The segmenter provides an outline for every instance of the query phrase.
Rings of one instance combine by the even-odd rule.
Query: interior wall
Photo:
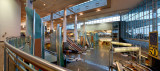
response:
[[[0,0],[0,41],[4,41],[6,37],[15,36],[20,36],[20,32],[21,24],[20,26],[21,22],[21,4],[19,0]],[[6,35],[3,37],[2,37],[5,33],[6,31]]]

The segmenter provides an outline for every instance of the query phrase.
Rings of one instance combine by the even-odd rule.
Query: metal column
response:
[[[84,48],[86,43],[85,34],[85,19],[83,22],[83,31],[82,29],[83,35],[83,46]]]
[[[59,51],[59,24],[57,24],[57,26],[56,30],[57,28],[56,33],[56,47],[57,59],[57,65],[60,65],[60,62],[59,57],[60,59],[59,54],[60,54]]]
[[[63,53],[62,40],[62,29],[63,28],[59,27],[59,46],[58,51],[59,49],[58,53],[59,51],[58,55],[59,53],[59,58],[60,64],[59,62],[60,66],[64,67],[64,58]]]
[[[74,40],[76,43],[78,38],[77,25],[77,14],[76,13],[75,18],[74,31]]]
[[[34,51],[35,45],[35,11],[34,9],[33,16],[33,28],[32,26],[33,29],[31,42],[31,54],[35,55],[34,54],[35,50]]]
[[[85,20],[83,23],[83,36],[85,32]]]
[[[53,12],[51,12],[51,19],[50,17],[51,21],[51,27],[50,25],[51,31],[49,32],[53,32],[54,28],[53,23]]]
[[[62,35],[61,26],[60,28],[58,23],[56,33],[56,43],[57,57],[57,64],[61,66],[64,66],[64,59],[63,54],[62,41]]]
[[[54,30],[53,21],[53,12],[51,12],[51,19],[50,17],[51,21],[51,24],[50,29],[51,27],[50,34],[51,32],[50,37],[51,45],[50,50],[55,52],[56,50],[56,40],[55,42],[56,38],[56,31]]]
[[[63,24],[63,42],[67,42],[66,40],[67,34],[66,36],[67,27],[66,29],[67,17],[66,19],[67,11],[65,7],[64,11],[64,15]]]
[[[45,27],[43,23],[43,20],[41,19],[42,20],[41,27],[41,47],[42,57],[44,60],[45,56],[45,50],[44,52],[45,46]]]

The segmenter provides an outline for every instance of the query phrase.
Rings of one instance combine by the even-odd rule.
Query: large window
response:
[[[153,0],[144,0],[139,6],[133,9],[129,12],[125,14],[124,14],[120,17],[122,18],[121,22],[122,20],[121,30],[122,34],[121,32],[121,37],[125,39],[136,39],[145,40],[149,40],[149,32],[153,32],[151,31],[155,30],[153,31],[158,30],[156,31],[160,32],[160,1],[157,1],[157,2]],[[160,34],[159,32],[158,35],[160,39]],[[153,8],[154,6],[154,10]]]
[[[89,20],[85,22],[86,26],[88,24],[96,24],[100,23],[111,22],[120,21],[120,15],[113,15],[115,16],[110,16],[96,19]],[[67,24],[67,29],[74,29],[74,24],[73,23],[68,25]],[[79,22],[77,25],[77,28],[80,29],[81,27],[81,25],[85,24],[83,22]]]

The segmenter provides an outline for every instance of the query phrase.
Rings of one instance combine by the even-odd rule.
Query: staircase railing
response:
[[[84,49],[72,40],[68,37],[66,38],[70,40],[69,41],[75,44],[77,46],[75,47],[79,47],[81,50],[85,50]]]

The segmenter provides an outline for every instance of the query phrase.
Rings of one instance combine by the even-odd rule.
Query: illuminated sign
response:
[[[150,32],[149,35],[149,55],[155,58],[158,58],[158,32],[156,31],[154,32]]]

